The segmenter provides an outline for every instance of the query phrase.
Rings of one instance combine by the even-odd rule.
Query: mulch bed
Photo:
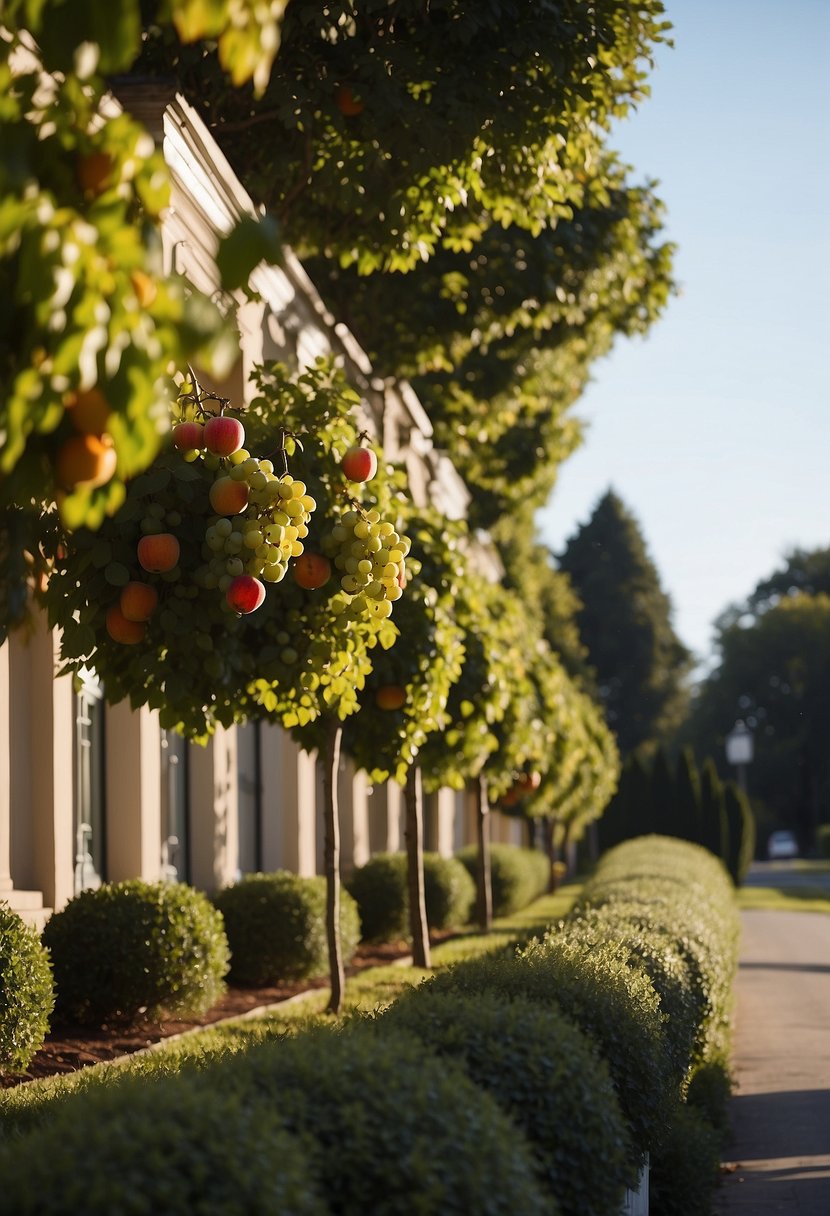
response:
[[[134,1024],[127,1028],[114,1026],[95,1030],[68,1024],[55,1024],[24,1074],[0,1074],[0,1088],[9,1088],[38,1078],[76,1071],[83,1067],[134,1053],[162,1040],[196,1028],[208,1026],[227,1018],[240,1016],[260,1007],[284,1001],[300,993],[329,986],[327,976],[261,988],[229,987],[224,997],[200,1018],[187,1021],[173,1019],[159,1023]],[[347,977],[367,968],[386,965],[407,956],[411,949],[404,941],[380,946],[360,946],[346,972]]]

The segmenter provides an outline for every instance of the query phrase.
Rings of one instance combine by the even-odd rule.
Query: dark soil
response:
[[[328,977],[323,977],[259,988],[228,987],[225,996],[200,1018],[191,1020],[171,1019],[160,1023],[152,1022],[95,1029],[56,1022],[24,1074],[0,1074],[0,1088],[9,1088],[38,1078],[73,1072],[83,1067],[134,1053],[164,1039],[266,1006],[282,1002],[300,993],[328,986]],[[404,942],[373,946],[360,946],[346,972],[347,977],[367,968],[385,965],[407,956],[411,948]]]

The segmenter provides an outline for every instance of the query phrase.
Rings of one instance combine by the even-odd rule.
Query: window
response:
[[[105,873],[105,765],[104,724],[105,720],[103,687],[94,671],[84,668],[76,676],[75,693],[73,788],[75,864],[74,871],[74,891],[76,895],[83,890],[100,886]]]
[[[161,814],[161,877],[169,882],[189,881],[189,822],[188,807],[189,795],[187,742],[174,731],[161,730],[161,787],[160,792]]]

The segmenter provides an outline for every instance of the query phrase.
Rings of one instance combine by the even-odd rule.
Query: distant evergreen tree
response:
[[[754,856],[756,840],[756,831],[754,818],[748,797],[735,783],[731,782],[726,785],[724,792],[724,806],[728,837],[728,845],[725,859],[727,867],[736,885],[742,883]]]
[[[601,853],[623,841],[644,833],[644,825],[650,817],[650,776],[639,756],[635,754],[628,758],[623,767],[617,791],[598,822],[597,829],[597,842]]]
[[[648,553],[637,523],[616,494],[610,489],[597,505],[590,520],[570,539],[560,558],[560,567],[569,577],[582,606],[576,616],[580,634],[596,676],[598,695],[624,757],[643,745],[650,749],[672,735],[685,713],[688,697],[686,682],[691,656],[674,631],[671,621],[671,603],[660,584],[658,573]]]
[[[696,843],[703,843],[700,778],[692,748],[686,747],[681,750],[675,766],[675,800],[672,835]]]
[[[729,847],[729,838],[725,805],[724,787],[719,775],[715,761],[710,756],[704,763],[701,774],[701,820],[702,834],[701,843],[712,852],[726,861]]]
[[[676,805],[677,799],[675,778],[667,754],[663,748],[659,748],[655,753],[651,767],[649,792],[646,802],[646,815],[643,829],[644,833],[656,833],[664,835],[676,835],[674,828],[676,821]]]

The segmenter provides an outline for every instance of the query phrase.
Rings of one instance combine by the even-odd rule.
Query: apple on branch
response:
[[[372,479],[376,475],[378,464],[377,457],[374,451],[359,444],[354,444],[347,450],[341,461],[341,469],[348,480],[354,482],[365,482]]]

